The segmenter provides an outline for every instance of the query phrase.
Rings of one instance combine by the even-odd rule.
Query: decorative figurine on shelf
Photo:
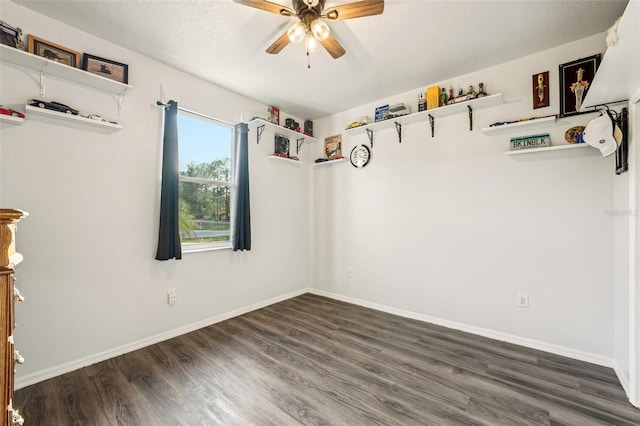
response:
[[[484,91],[484,83],[480,82],[479,85],[479,90],[476,97],[479,98],[481,98],[487,96],[487,95]]]
[[[466,99],[468,100],[473,99],[477,97],[477,94],[474,89],[473,85],[470,85],[466,94]]]
[[[449,101],[453,101],[454,99],[454,91],[453,87],[450,87],[449,92],[448,102]]]
[[[439,100],[439,107],[444,106],[447,104],[448,96],[446,92],[446,89],[443,87],[441,90],[441,92]]]

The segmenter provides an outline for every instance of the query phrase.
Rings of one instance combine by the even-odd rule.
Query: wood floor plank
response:
[[[69,425],[168,425],[266,425],[438,425],[544,425],[565,426],[640,425],[640,410],[630,405],[612,369],[397,316],[311,294],[306,294],[16,391],[14,403],[30,425],[64,426]]]
[[[480,424],[452,405],[460,405],[465,406],[469,398],[461,394],[456,402],[453,398],[447,399],[442,395],[431,393],[426,387],[422,387],[414,380],[413,386],[409,385],[397,375],[387,369],[385,365],[372,358],[354,356],[346,350],[338,357],[332,355],[327,356],[318,350],[297,342],[287,342],[287,339],[280,339],[280,343],[287,352],[293,352],[301,356],[304,364],[322,358],[322,368],[329,372],[339,373],[349,369],[349,375],[340,377],[343,381],[339,384],[343,387],[351,385],[361,391],[386,395],[385,407],[379,407],[380,411],[385,412],[388,404],[395,407],[405,404],[402,410],[403,414],[411,413],[412,417],[406,421],[426,421],[424,407],[429,406],[429,416],[444,414],[455,423]],[[270,335],[268,323],[260,320],[261,326],[254,323],[253,331],[256,339],[264,339],[264,335]],[[253,315],[243,317],[243,321],[250,323]],[[441,392],[453,393],[442,387]],[[432,417],[432,422],[444,417]],[[276,332],[272,333],[272,337],[277,336]],[[283,323],[281,327],[287,327]]]

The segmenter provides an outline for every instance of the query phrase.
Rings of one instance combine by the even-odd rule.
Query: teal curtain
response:
[[[234,145],[235,153],[235,180],[236,188],[234,200],[234,216],[232,234],[232,247],[233,251],[241,250],[251,250],[251,244],[250,204],[249,183],[248,146],[248,125],[245,123],[240,123],[235,126],[235,141]]]
[[[179,162],[178,139],[178,104],[174,101],[170,101],[165,107],[164,122],[163,151],[160,214],[158,246],[155,260],[181,259],[182,255],[179,228]]]

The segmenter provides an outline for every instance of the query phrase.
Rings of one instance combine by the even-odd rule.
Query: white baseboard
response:
[[[543,351],[566,357],[591,363],[606,367],[613,368],[615,361],[611,358],[545,342],[535,340],[493,330],[447,320],[414,312],[387,306],[318,289],[308,289],[308,292],[314,294],[357,305],[400,316],[416,320],[434,324],[478,335],[485,337]]]
[[[628,376],[620,366],[616,360],[614,358],[613,368],[624,390],[627,395],[630,395],[630,387],[629,378]]]
[[[623,382],[623,376],[619,368],[615,368],[614,359],[565,347],[492,330],[442,319],[414,312],[391,307],[314,288],[304,288],[298,290],[225,313],[121,346],[86,357],[43,370],[21,377],[17,377],[15,381],[15,389],[19,389],[96,363],[140,349],[244,314],[306,293],[310,293],[400,316],[446,327],[547,352],[607,367],[614,368],[625,390],[628,390],[628,381]]]
[[[21,377],[17,377],[15,381],[15,389],[19,389],[102,361],[118,356],[167,340],[244,314],[300,295],[308,292],[308,289],[301,289],[295,291],[228,312],[200,321],[196,322],[152,336],[121,346],[86,357],[43,370]]]

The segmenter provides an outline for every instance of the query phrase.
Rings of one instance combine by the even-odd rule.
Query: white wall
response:
[[[611,213],[614,220],[615,247],[614,252],[614,356],[615,363],[614,367],[623,386],[628,394],[630,389],[630,375],[631,335],[632,331],[630,327],[632,314],[631,291],[634,282],[631,275],[632,267],[632,247],[634,243],[632,235],[633,222],[637,220],[633,205],[633,181],[636,176],[632,153],[630,157],[630,171],[614,177],[614,208]],[[633,130],[634,120],[631,114],[629,129]],[[631,140],[632,134],[627,136]],[[634,142],[630,140],[630,147]]]
[[[640,142],[640,104],[630,105],[630,118],[631,122],[630,135],[629,170],[630,178],[630,205],[634,208],[631,222],[630,231],[631,238],[630,265],[629,275],[633,278],[630,282],[629,297],[631,309],[630,314],[630,334],[629,338],[631,347],[630,356],[630,400],[635,406],[640,407],[640,222],[640,175],[638,171],[640,164],[640,154],[637,147]]]
[[[117,119],[125,128],[109,136],[27,117],[23,126],[1,129],[1,206],[27,210],[31,214],[19,227],[18,248],[26,258],[17,270],[18,286],[27,300],[17,308],[16,346],[27,360],[16,372],[19,386],[50,376],[179,329],[309,286],[307,201],[308,173],[304,167],[267,161],[266,156],[273,152],[273,135],[266,130],[260,145],[255,143],[255,130],[250,132],[250,167],[252,204],[253,250],[244,253],[225,250],[184,255],[182,261],[154,261],[158,229],[161,144],[160,137],[161,111],[151,106],[159,99],[161,84],[165,85],[167,99],[176,99],[181,106],[231,122],[266,114],[266,106],[84,33],[9,2],[3,2],[1,19],[21,27],[26,34],[31,33],[74,49],[129,64],[131,89],[125,98],[123,115],[118,118],[115,98],[63,81],[47,80],[46,100],[57,100],[82,110]],[[39,73],[1,64],[1,104],[20,105],[39,96]],[[176,287],[179,301],[174,307],[167,304],[166,289]]]
[[[467,114],[436,119],[436,138],[430,138],[427,123],[415,123],[404,127],[402,144],[398,144],[394,127],[376,133],[371,164],[360,171],[345,163],[313,168],[265,160],[272,149],[272,134],[265,131],[261,145],[255,145],[255,130],[250,135],[250,162],[254,248],[250,253],[212,252],[185,255],[182,261],[157,262],[153,259],[156,249],[160,155],[160,112],[152,107],[164,83],[167,99],[177,99],[184,107],[234,122],[266,112],[263,105],[66,26],[10,2],[3,2],[2,19],[40,36],[81,51],[129,63],[132,88],[124,101],[123,131],[107,136],[28,118],[20,128],[3,128],[0,134],[0,205],[28,210],[31,215],[20,227],[18,245],[27,260],[18,269],[19,286],[28,301],[18,307],[16,341],[27,362],[17,370],[19,386],[233,312],[309,287],[503,337],[610,366],[617,355],[614,308],[621,300],[614,281],[617,223],[611,213],[615,206],[613,158],[604,159],[590,149],[511,157],[504,156],[510,135],[487,137],[478,130],[496,121],[557,113],[558,64],[604,51],[603,36],[592,37],[535,55],[439,83],[458,88],[484,81],[487,92],[504,94],[504,105],[474,111],[474,131],[469,133]],[[47,82],[47,97],[116,119],[115,99],[63,82]],[[4,104],[21,104],[38,94],[38,74],[2,64],[0,101]],[[372,115],[376,105],[405,101],[414,108],[422,88],[314,122],[316,134],[322,137],[343,132],[344,124],[361,115]],[[531,110],[531,74],[550,70],[551,107]],[[589,121],[593,114],[558,121],[546,130],[558,144],[566,128]],[[355,144],[368,143],[365,133],[342,137],[346,156]],[[300,157],[308,161],[322,155],[322,146],[304,146]],[[530,294],[530,309],[515,306],[516,292]],[[166,305],[166,288],[178,289],[178,305]],[[346,266],[353,268],[353,278],[345,277]]]
[[[488,94],[502,93],[506,102],[498,107],[474,110],[474,131],[469,132],[467,113],[436,119],[434,139],[430,137],[427,122],[404,126],[402,144],[398,143],[394,127],[375,133],[372,161],[365,169],[354,169],[347,162],[315,170],[315,191],[316,287],[339,295],[408,312],[493,335],[512,336],[518,341],[612,366],[614,289],[613,284],[614,222],[612,217],[614,158],[603,159],[593,148],[513,157],[505,156],[510,135],[488,137],[478,130],[494,122],[558,113],[558,64],[605,51],[604,36],[600,35],[437,84],[462,88],[484,82]],[[322,119],[315,124],[321,135],[341,134],[345,124],[362,115],[372,116],[376,106],[406,101],[415,110],[421,88]],[[532,110],[531,75],[549,70],[551,107]],[[562,143],[566,128],[584,124],[595,115],[589,114],[560,120],[550,127],[531,131],[549,131],[554,143]],[[368,142],[365,132],[352,136],[343,133],[343,150],[347,156],[354,145]],[[516,293],[529,293],[530,309],[516,308]],[[353,278],[346,277],[346,267],[353,269]]]

